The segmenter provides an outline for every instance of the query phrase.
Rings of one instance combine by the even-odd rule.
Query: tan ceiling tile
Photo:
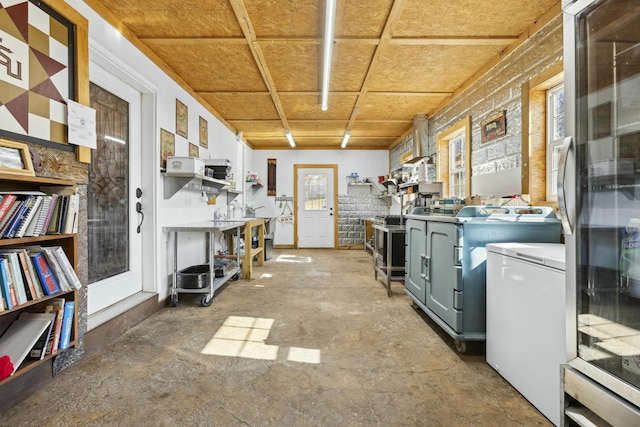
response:
[[[381,137],[392,138],[392,139],[404,133],[412,127],[412,121],[410,120],[386,121],[382,120],[378,121],[369,121],[357,120],[351,129],[351,138]]]
[[[316,37],[319,33],[319,2],[315,0],[243,0],[251,21],[252,25],[258,38],[265,37]]]
[[[369,83],[369,91],[430,92],[453,91],[473,75],[476,70],[480,68],[501,51],[502,46],[405,46],[394,45],[385,49]]]
[[[426,114],[439,104],[448,95],[423,95],[415,96],[398,94],[396,95],[389,95],[372,93],[368,93],[360,105],[361,114],[358,116],[358,120],[412,120],[416,114]]]
[[[146,41],[152,49],[162,59],[195,90],[201,92],[240,91],[265,91],[266,87],[247,45],[231,44],[212,42],[187,43],[183,42],[167,43],[159,43],[152,40]]]
[[[202,98],[206,100],[215,110],[230,121],[237,120],[278,120],[279,118],[271,97],[268,93],[249,93],[236,92],[232,93],[201,93]]]
[[[335,44],[333,52],[333,64],[340,64],[340,66],[334,66],[331,72],[330,91],[360,91],[364,82],[369,66],[374,54],[376,46],[364,44]]]
[[[318,66],[320,46],[307,43],[261,43],[261,47],[276,88],[279,91],[317,91],[319,87],[319,64]]]
[[[349,120],[357,98],[356,94],[350,95],[330,94],[329,101],[329,108],[326,112],[321,110],[319,94],[315,92],[307,95],[281,93],[280,98],[286,115],[289,120],[309,119],[330,120]]]
[[[378,0],[358,1],[338,0],[336,12],[336,26],[335,35],[337,38],[342,37],[380,37],[381,34],[388,17],[389,11],[393,4],[393,0]]]
[[[124,24],[140,38],[153,37],[242,37],[242,31],[227,0],[195,0],[185,1],[163,0],[105,0],[101,2],[113,12],[121,17]]]
[[[395,37],[459,36],[518,36],[535,23],[536,18],[542,15],[559,2],[556,0],[540,0],[523,2],[510,0],[493,0],[489,3],[485,0],[428,1],[428,7],[425,0],[408,0],[398,21],[391,34]]]

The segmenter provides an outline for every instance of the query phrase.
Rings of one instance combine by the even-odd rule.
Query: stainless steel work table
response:
[[[247,221],[241,220],[214,220],[167,226],[163,227],[163,231],[173,235],[174,246],[173,267],[171,295],[171,303],[175,307],[178,301],[178,293],[206,294],[201,301],[202,306],[206,307],[211,305],[215,291],[227,282],[230,278],[238,279],[241,264],[240,259],[240,252],[236,250],[236,259],[237,265],[224,276],[216,279],[215,274],[215,234],[235,229],[237,241],[240,241],[241,229]],[[181,232],[197,232],[206,233],[207,237],[207,262],[209,266],[208,283],[206,287],[200,288],[187,288],[179,287],[177,282],[178,268],[178,234]]]
[[[392,252],[394,235],[399,234],[405,234],[406,230],[404,225],[389,225],[373,224],[374,236],[374,247],[373,252],[374,274],[374,278],[378,280],[378,274],[381,274],[386,284],[388,296],[391,296],[391,281],[404,281],[405,277],[405,266],[394,266],[392,261],[393,257]],[[387,242],[381,249],[380,242]],[[381,239],[381,233],[383,233],[383,238]]]

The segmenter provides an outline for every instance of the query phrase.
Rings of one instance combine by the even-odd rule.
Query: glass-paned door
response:
[[[117,303],[142,290],[141,236],[137,231],[138,221],[136,189],[141,186],[140,147],[141,93],[98,66],[91,66],[90,105],[96,110],[97,149],[92,150],[92,160],[89,166],[89,182],[87,195],[89,280],[88,309],[90,315]]]
[[[297,245],[301,248],[334,248],[335,236],[334,210],[333,206],[334,200],[334,168],[311,168],[309,169],[298,169],[297,186],[298,190],[297,207],[298,224],[297,229]]]
[[[637,1],[609,0],[595,3],[578,17],[578,30],[576,82],[576,163],[578,168],[576,193],[578,214],[575,218],[578,356],[592,365],[634,387],[637,392],[640,388],[640,31],[640,6]]]

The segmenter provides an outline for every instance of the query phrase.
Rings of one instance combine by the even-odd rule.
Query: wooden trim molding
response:
[[[45,0],[44,3],[75,25],[75,82],[76,102],[86,106],[90,105],[89,83],[88,20],[64,1],[62,0]],[[84,163],[91,163],[91,151],[88,147],[76,146],[76,161]]]
[[[470,163],[471,145],[471,116],[467,116],[444,131],[437,135],[436,157],[437,173],[438,181],[443,181],[443,197],[449,197],[449,141],[454,137],[464,132],[465,136],[465,190],[465,197],[472,195],[471,186],[471,167]]]
[[[333,169],[333,194],[333,202],[334,210],[333,214],[334,224],[334,249],[338,248],[338,216],[337,212],[338,200],[338,164],[294,164],[293,176],[294,190],[293,200],[294,208],[293,207],[294,215],[294,243],[293,247],[297,249],[298,247],[298,205],[297,201],[298,197],[298,169],[311,169],[316,168]]]

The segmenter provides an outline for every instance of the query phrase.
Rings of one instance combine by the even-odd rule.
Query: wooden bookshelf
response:
[[[46,304],[46,302],[54,298],[63,298],[67,301],[75,301],[75,306],[71,331],[70,349],[78,346],[78,317],[79,295],[77,289],[69,291],[60,291],[55,294],[34,300],[30,300],[25,303],[14,306],[11,310],[0,311],[0,335],[4,332],[8,327],[23,311],[30,310],[37,306]],[[34,237],[12,238],[0,239],[0,249],[15,248],[38,245],[43,247],[52,246],[61,246],[77,273],[77,234],[49,234],[44,236]],[[47,188],[55,188],[66,187],[74,193],[77,185],[73,181],[42,177],[24,176],[0,173],[0,191],[8,193],[15,191],[26,191],[26,190],[47,192]],[[0,387],[43,363],[57,356],[55,355],[48,355],[40,360],[25,360],[14,374],[0,381]],[[59,350],[58,354],[67,350]]]

